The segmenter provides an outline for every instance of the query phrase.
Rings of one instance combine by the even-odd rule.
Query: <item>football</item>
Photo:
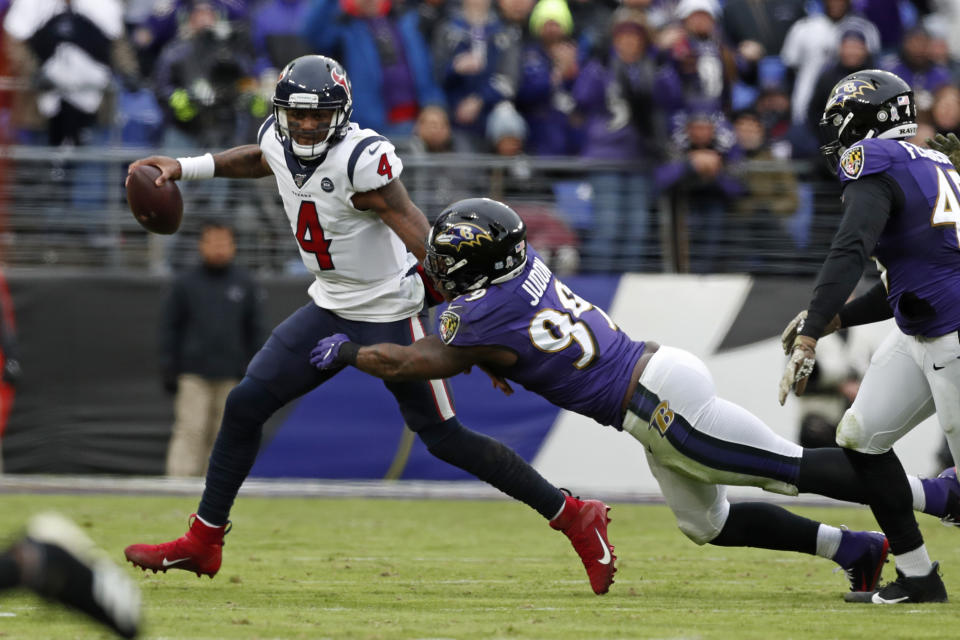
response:
[[[136,168],[130,173],[126,185],[127,200],[131,211],[139,224],[149,231],[160,234],[171,234],[177,231],[181,223],[183,211],[183,202],[179,189],[174,181],[168,181],[158,187],[154,182],[161,172],[155,165],[144,165]]]

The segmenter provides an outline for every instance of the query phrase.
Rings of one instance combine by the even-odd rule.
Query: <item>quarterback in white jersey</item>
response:
[[[398,235],[382,222],[377,211],[359,211],[352,200],[356,194],[380,189],[400,177],[403,167],[392,143],[372,130],[350,123],[342,140],[328,149],[322,163],[315,165],[292,164],[276,131],[276,116],[270,116],[262,125],[258,135],[259,148],[273,173],[304,264],[317,278],[308,291],[316,304],[349,319],[380,322],[406,318],[420,310],[424,295],[421,279],[411,272],[418,263]]]
[[[303,262],[316,277],[308,292],[313,300],[283,320],[251,361],[243,379],[227,398],[222,424],[209,462],[204,493],[189,533],[167,544],[133,544],[125,550],[128,560],[145,569],[165,571],[170,566],[213,576],[220,568],[222,543],[231,506],[256,457],[264,423],[278,408],[319,386],[343,368],[320,372],[309,363],[310,352],[321,337],[343,332],[356,344],[394,343],[407,345],[426,334],[419,314],[424,305],[425,281],[417,274],[430,226],[424,214],[413,204],[399,178],[403,167],[390,141],[374,132],[351,123],[352,99],[350,84],[342,65],[328,57],[313,55],[295,59],[284,68],[276,87],[273,112],[260,129],[256,143],[194,158],[149,157],[131,164],[130,170],[149,163],[162,171],[157,183],[178,179],[275,177]],[[444,380],[387,382],[407,426],[418,435],[433,455],[478,477],[535,509],[569,537],[587,570],[594,593],[605,593],[613,581],[612,547],[606,537],[607,509],[600,501],[574,499],[545,480],[516,453],[495,440],[469,430],[458,421]]]

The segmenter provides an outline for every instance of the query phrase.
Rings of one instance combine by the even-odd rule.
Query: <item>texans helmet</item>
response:
[[[343,138],[347,131],[352,110],[352,92],[350,82],[342,66],[334,59],[320,55],[306,55],[293,60],[283,70],[277,83],[273,100],[276,133],[288,151],[303,160],[313,160],[321,156],[329,147]],[[292,109],[335,110],[326,134],[313,144],[299,144],[295,138],[296,130],[291,133],[287,112]],[[317,131],[303,131],[308,135],[315,135]]]
[[[844,151],[859,141],[870,138],[891,139],[911,138],[917,131],[917,111],[912,90],[906,82],[893,73],[879,70],[865,70],[852,73],[835,85],[826,103],[819,127],[822,145],[819,150],[828,160],[835,171]]]
[[[449,206],[439,215],[428,236],[425,270],[437,283],[444,294],[450,298],[494,284],[502,283],[520,274],[526,262],[526,226],[518,214],[510,207],[500,202],[485,198],[472,198],[459,201]]]

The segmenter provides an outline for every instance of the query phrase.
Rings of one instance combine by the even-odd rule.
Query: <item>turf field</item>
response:
[[[235,525],[224,549],[224,566],[214,580],[179,571],[156,575],[133,569],[144,591],[145,638],[162,639],[499,639],[532,638],[581,640],[623,638],[703,639],[954,638],[960,619],[960,533],[922,515],[922,524],[932,556],[942,562],[944,579],[955,604],[884,608],[843,603],[846,580],[827,560],[784,552],[696,547],[675,528],[671,514],[659,505],[613,504],[610,533],[619,557],[617,581],[607,596],[594,596],[569,542],[524,506],[508,501],[479,501],[265,498],[240,497],[232,515]],[[183,533],[194,498],[122,496],[0,495],[0,525],[9,532],[30,513],[52,507],[74,518],[119,561],[126,543],[167,541]],[[30,594],[7,593],[0,598],[0,639],[111,638],[78,617],[44,605]],[[858,528],[874,526],[868,510],[855,508],[801,507],[795,510],[810,517]],[[884,577],[894,577],[891,564]]]

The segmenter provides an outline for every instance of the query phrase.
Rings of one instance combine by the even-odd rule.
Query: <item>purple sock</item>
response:
[[[946,515],[947,500],[949,493],[949,482],[957,482],[952,478],[921,478],[921,483],[924,491],[925,499],[925,507],[922,512],[930,515],[941,517]]]
[[[846,530],[842,530],[840,543],[837,551],[833,559],[836,562],[842,567],[849,567],[858,558],[863,554],[862,532],[857,532]]]

